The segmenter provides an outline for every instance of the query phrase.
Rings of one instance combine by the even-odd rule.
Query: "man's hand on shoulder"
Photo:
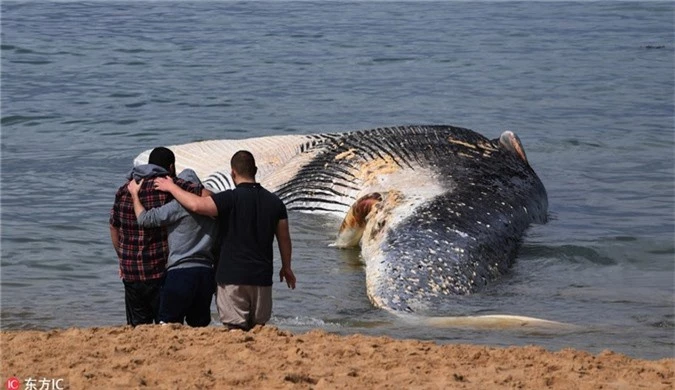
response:
[[[178,188],[177,186],[174,182],[172,178],[168,177],[158,177],[154,179],[154,188],[161,191],[168,192],[172,192],[172,190]]]
[[[127,187],[132,196],[138,196],[138,194],[143,183],[144,179],[137,183],[134,179],[131,179],[128,184]]]
[[[218,216],[218,210],[214,200],[210,197],[202,197],[198,194],[181,188],[181,183],[187,183],[191,185],[194,190],[199,189],[200,187],[191,182],[181,181],[178,183],[174,182],[171,178],[163,177],[154,179],[154,188],[161,191],[170,192],[177,201],[188,211],[207,216]]]

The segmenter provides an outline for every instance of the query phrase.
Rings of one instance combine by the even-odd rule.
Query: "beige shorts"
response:
[[[216,300],[216,304],[220,320],[224,325],[247,330],[256,325],[263,325],[270,320],[272,309],[272,286],[227,285],[218,285]]]

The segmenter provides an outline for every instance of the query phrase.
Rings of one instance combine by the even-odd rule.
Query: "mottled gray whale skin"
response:
[[[528,162],[518,136],[506,130],[498,139],[489,139],[469,129],[443,125],[389,127],[341,133],[273,136],[236,140],[205,141],[171,147],[176,155],[177,169],[194,168],[206,185],[217,191],[233,188],[228,161],[236,150],[247,149],[255,155],[258,167],[258,181],[281,198],[290,210],[331,214],[343,219],[336,241],[338,247],[360,246],[366,273],[367,295],[374,305],[395,313],[440,313],[455,296],[474,293],[503,275],[513,263],[520,243],[529,224],[546,222],[548,202],[544,186]],[[547,321],[515,316],[480,316],[479,322],[514,320],[517,324]],[[136,157],[136,163],[146,163],[149,150]],[[466,319],[448,317],[441,320],[451,323]]]
[[[289,208],[308,211],[333,209],[337,206],[348,207],[357,200],[340,196],[357,188],[361,194],[376,192],[381,196],[368,213],[360,242],[367,275],[368,295],[377,306],[390,310],[410,312],[433,309],[452,296],[474,293],[506,272],[512,264],[524,233],[532,222],[545,222],[548,204],[546,191],[542,183],[527,161],[517,138],[501,143],[500,139],[490,140],[471,130],[449,126],[405,126],[360,131],[324,138],[306,150],[317,148],[321,151],[291,179],[276,189],[276,193],[285,201]],[[404,179],[388,187],[369,184],[353,172],[362,172],[364,166],[372,166],[374,161],[382,161],[381,166],[373,169],[372,175],[402,172]],[[414,202],[414,208],[405,200],[423,192],[425,184],[438,187],[434,195]],[[412,179],[416,174],[424,177],[409,181],[412,188],[404,188],[405,176]],[[522,155],[513,151],[512,144],[521,150]],[[313,202],[323,196],[324,202]]]

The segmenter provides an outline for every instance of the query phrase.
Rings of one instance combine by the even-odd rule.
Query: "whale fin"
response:
[[[508,150],[513,153],[529,165],[524,148],[518,136],[514,133],[510,131],[505,131],[500,135],[499,142],[500,146]]]
[[[427,325],[435,327],[466,327],[475,328],[498,329],[527,328],[566,330],[572,330],[578,328],[578,325],[569,324],[560,322],[525,316],[511,315],[477,315],[475,316],[459,316],[437,317],[422,317],[421,320]],[[417,322],[421,319],[417,317]]]

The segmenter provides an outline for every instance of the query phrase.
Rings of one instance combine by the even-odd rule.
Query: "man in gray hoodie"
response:
[[[167,227],[169,252],[164,282],[160,291],[159,321],[166,323],[184,323],[196,327],[209,325],[211,321],[211,300],[216,288],[214,270],[217,254],[218,223],[215,219],[197,214],[188,212],[175,199],[162,206],[145,210],[138,194],[142,184],[131,180],[128,185],[133,201],[135,214],[139,225],[145,228],[158,227]],[[186,168],[177,177],[202,188],[202,184],[194,171]],[[204,189],[201,196],[210,196],[211,192]]]

